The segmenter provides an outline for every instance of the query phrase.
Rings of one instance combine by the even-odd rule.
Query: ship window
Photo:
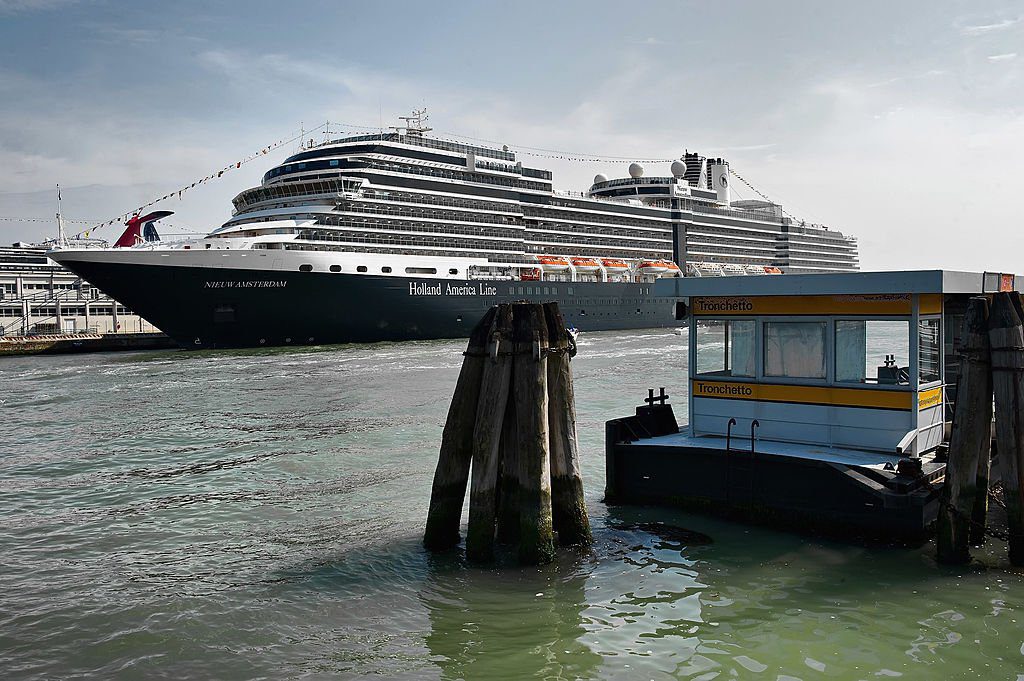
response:
[[[907,369],[909,362],[909,321],[891,320],[837,320],[835,328],[835,363],[836,381],[875,384],[907,384],[909,380]]]
[[[520,286],[519,288],[518,286],[518,295],[523,295],[524,293],[524,287]]]
[[[299,271],[306,272],[311,272],[313,269],[312,265],[308,264],[303,264],[298,267]]]
[[[357,267],[357,272],[359,272],[363,273],[368,271],[367,267],[362,265],[358,266]]]
[[[734,376],[753,377],[755,360],[755,322],[751,320],[707,320],[706,325],[698,336],[697,353],[697,374],[717,376]]]
[[[514,295],[515,289],[515,287],[509,285],[508,290],[509,295]]]
[[[329,167],[337,167],[339,164],[339,160],[335,159],[330,161],[329,165],[331,166]]]
[[[550,287],[544,287],[543,291],[544,293],[544,295],[550,295]]]
[[[452,269],[449,269],[449,274],[453,275],[457,275],[458,273],[458,269],[454,268],[450,268]]]
[[[408,274],[436,274],[437,272],[436,268],[416,267],[406,267],[404,271]]]
[[[926,318],[919,320],[918,334],[919,338],[919,384],[925,384],[940,380],[940,344],[941,340],[940,331],[940,318]]]
[[[825,358],[825,346],[826,326],[825,322],[765,322],[764,327],[764,372],[765,376],[796,378],[825,378],[826,373]]]
[[[331,265],[329,269],[330,269],[331,272],[335,272],[335,273],[343,271],[340,265]]]
[[[393,269],[389,266],[383,266],[380,270],[384,273],[391,273]]]

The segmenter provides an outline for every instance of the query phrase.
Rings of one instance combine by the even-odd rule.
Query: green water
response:
[[[995,541],[978,553],[984,565],[961,570],[936,567],[928,545],[919,549],[869,549],[758,529],[666,510],[603,506],[603,421],[629,413],[648,388],[665,385],[682,415],[686,339],[667,332],[586,333],[574,364],[587,496],[597,543],[590,551],[561,551],[556,564],[539,569],[467,567],[460,555],[429,556],[419,546],[440,434],[465,342],[450,341],[247,352],[114,354],[0,360],[0,679],[156,678],[333,678],[878,679],[1024,679],[1022,576],[1005,567],[1005,545]],[[714,543],[689,547],[669,534],[638,529],[660,521],[709,534]]]

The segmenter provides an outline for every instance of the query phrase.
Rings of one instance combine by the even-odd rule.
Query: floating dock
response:
[[[686,424],[680,429],[666,395],[650,396],[634,415],[606,423],[607,502],[673,504],[819,531],[877,539],[924,537],[936,516],[945,467],[942,451],[950,423],[957,379],[962,316],[970,297],[1000,291],[1020,291],[1015,275],[937,271],[796,275],[759,278],[755,291],[743,277],[696,278],[665,281],[657,292],[681,298],[676,314],[688,324],[689,399]]]
[[[114,333],[112,334],[59,334],[32,336],[0,337],[0,357],[9,356],[47,354],[64,354],[135,350],[150,350],[178,348],[178,344],[163,333]]]

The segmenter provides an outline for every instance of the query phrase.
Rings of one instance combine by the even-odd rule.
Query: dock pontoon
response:
[[[920,537],[935,518],[944,469],[942,448],[950,425],[958,368],[961,319],[969,297],[999,291],[1019,291],[1024,279],[1009,274],[932,271],[793,275],[757,278],[755,287],[747,277],[690,278],[659,282],[659,294],[680,297],[676,316],[689,325],[687,424],[680,429],[668,401],[652,394],[633,416],[608,422],[606,433],[607,481],[606,500],[611,503],[669,503],[833,533],[855,532],[865,538]]]

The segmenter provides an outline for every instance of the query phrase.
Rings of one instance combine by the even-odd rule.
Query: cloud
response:
[[[1018,56],[1016,52],[1011,53],[1007,53],[988,56],[987,59],[992,62],[996,62],[1012,60]]]
[[[155,43],[166,33],[162,30],[135,28],[123,28],[112,26],[97,26],[96,33],[103,38],[120,45],[127,44],[141,45]]]
[[[0,0],[0,14],[12,14],[25,12],[44,11],[48,11],[76,3],[79,0]]]
[[[1021,22],[1023,17],[1011,19],[1007,19],[989,24],[961,26],[960,29],[961,34],[971,36],[981,35],[1004,30],[1012,27]]]
[[[510,144],[627,158],[672,158],[688,148],[710,156],[724,155],[738,172],[792,213],[859,237],[865,268],[939,267],[1018,270],[1013,258],[1024,249],[1016,230],[1009,198],[1023,179],[1017,159],[1024,158],[1024,122],[1008,68],[991,68],[983,58],[962,67],[929,60],[908,65],[904,75],[893,71],[890,62],[873,69],[833,66],[802,74],[787,70],[784,89],[757,70],[742,82],[723,85],[720,71],[668,69],[641,45],[625,45],[583,86],[564,95],[574,84],[552,80],[542,87],[516,89],[497,79],[490,85],[465,85],[434,72],[371,67],[334,57],[320,59],[221,47],[199,51],[192,62],[181,65],[180,104],[127,110],[115,97],[77,98],[73,110],[59,106],[61,95],[45,81],[0,71],[0,166],[9,169],[3,192],[38,192],[38,217],[52,215],[52,185],[61,181],[67,214],[108,219],[200,177],[304,124],[308,130],[326,119],[369,127],[395,124],[394,116],[427,104],[437,137],[459,135]],[[292,150],[283,149],[169,203],[176,222],[207,232],[227,219],[233,194],[260,181],[261,174]],[[625,164],[610,161],[587,163],[522,154],[525,165],[553,170],[556,189],[580,190],[588,186],[595,172],[624,176]],[[979,239],[966,243],[961,234],[981,226],[1008,245],[994,252]],[[0,214],[31,216],[22,197],[0,194]],[[198,110],[191,91],[212,90],[216,108]],[[646,164],[649,176],[667,173],[667,164]],[[1007,106],[991,105],[994,92],[1006,97]],[[984,168],[985,186],[978,188],[978,168]]]
[[[948,71],[941,69],[929,69],[924,72],[913,74],[890,77],[879,81],[869,83],[864,87],[872,88],[883,87],[889,85],[910,81],[949,75]]]

